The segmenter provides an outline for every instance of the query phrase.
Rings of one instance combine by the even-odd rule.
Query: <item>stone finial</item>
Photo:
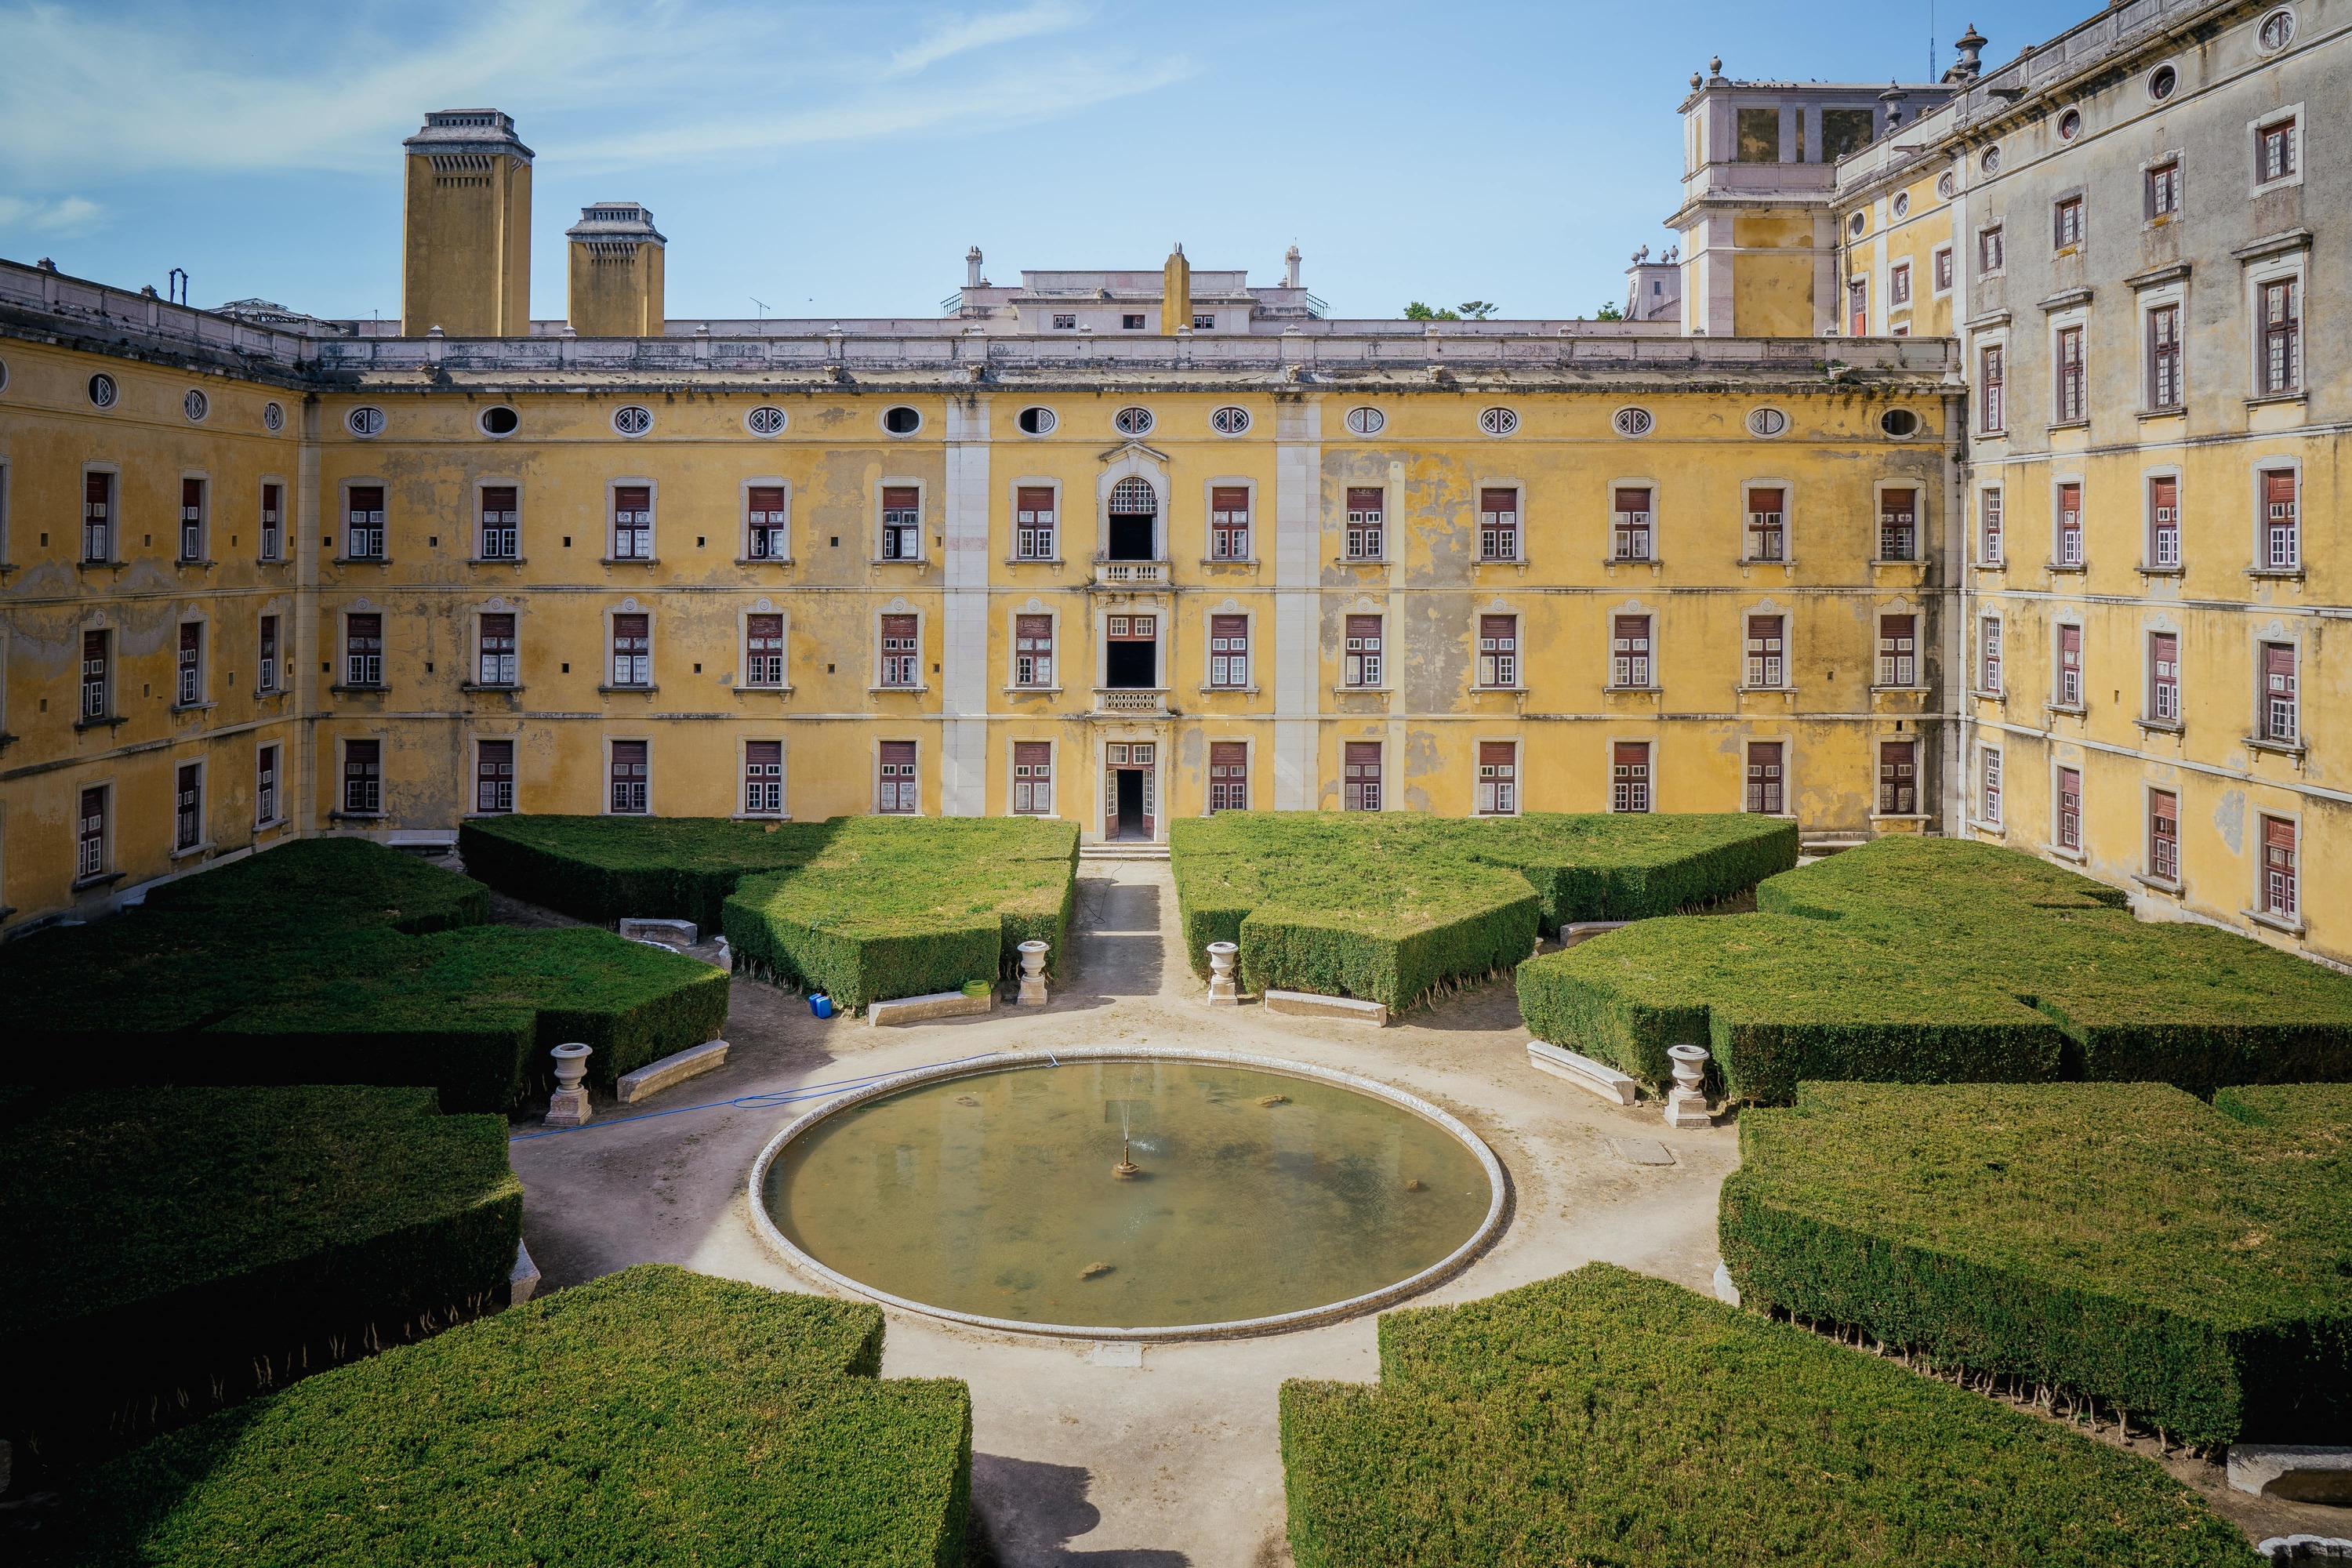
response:
[[[1702,88],[1704,84],[1704,79],[1701,73],[1694,71],[1689,79],[1689,86],[1695,91]]]
[[[1708,68],[1710,75],[1719,77],[1722,71],[1722,62],[1719,55],[1710,58]]]
[[[1956,41],[1957,61],[1947,76],[1948,80],[1974,81],[1981,74],[1981,53],[1989,40],[1978,33],[1971,23],[1965,33]]]

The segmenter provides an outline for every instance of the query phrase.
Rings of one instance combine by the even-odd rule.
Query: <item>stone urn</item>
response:
[[[1704,1075],[1711,1054],[1705,1048],[1693,1044],[1675,1044],[1667,1049],[1672,1061],[1675,1087],[1668,1094],[1664,1116],[1667,1125],[1679,1129],[1705,1128],[1713,1124],[1703,1087]]]
[[[551,1128],[577,1127],[588,1121],[592,1114],[588,1095],[583,1084],[588,1058],[593,1047],[577,1042],[560,1045],[552,1049],[557,1084],[543,1124]]]
[[[1238,1005],[1238,995],[1235,976],[1237,943],[1221,941],[1208,943],[1206,949],[1212,970],[1208,998],[1211,1005]]]
[[[1017,943],[1021,970],[1016,1005],[1033,1004],[1043,1005],[1048,1000],[1044,969],[1050,944],[1042,940],[1033,939]]]

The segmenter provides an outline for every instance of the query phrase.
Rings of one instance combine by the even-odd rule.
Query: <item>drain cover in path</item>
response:
[[[1636,1138],[1609,1139],[1610,1146],[1622,1159],[1633,1163],[1643,1165],[1670,1165],[1675,1163],[1674,1156],[1663,1144],[1654,1140]]]

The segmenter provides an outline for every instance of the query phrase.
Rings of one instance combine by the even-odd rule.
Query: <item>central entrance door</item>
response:
[[[1156,827],[1155,742],[1114,742],[1106,745],[1106,788],[1104,837],[1108,839],[1152,839]]]

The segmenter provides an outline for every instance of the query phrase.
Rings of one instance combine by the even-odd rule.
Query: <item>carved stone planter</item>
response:
[[[1668,1095],[1664,1115],[1667,1125],[1680,1129],[1706,1128],[1713,1123],[1702,1085],[1710,1053],[1705,1048],[1692,1044],[1677,1044],[1668,1047],[1676,1085]]]
[[[591,1047],[582,1043],[566,1043],[552,1048],[557,1083],[543,1125],[552,1128],[578,1127],[588,1121],[592,1113],[588,1095],[583,1084]]]
[[[1042,940],[1033,939],[1017,944],[1022,965],[1016,1005],[1043,1005],[1049,999],[1044,973],[1049,944]]]
[[[1238,944],[1229,942],[1212,942],[1206,948],[1212,969],[1208,997],[1211,1005],[1238,1005],[1238,995],[1234,973]]]

